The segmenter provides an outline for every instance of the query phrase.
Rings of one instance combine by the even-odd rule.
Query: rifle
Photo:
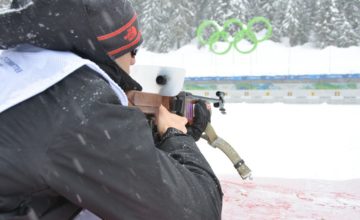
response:
[[[143,74],[139,76],[139,81],[143,80],[145,85],[144,76],[148,78],[146,84],[150,81],[156,82],[156,86],[151,86],[159,90],[155,92],[161,93],[163,94],[152,93],[148,92],[132,91],[127,92],[127,96],[129,101],[129,106],[134,106],[140,109],[147,117],[151,127],[156,130],[155,119],[161,104],[171,112],[186,117],[190,126],[193,121],[194,115],[194,105],[199,99],[213,104],[213,107],[218,108],[222,114],[227,114],[224,106],[225,102],[225,93],[221,91],[217,91],[216,94],[217,98],[213,98],[194,95],[184,91],[175,91],[169,87],[174,88],[174,83],[178,89],[179,87],[179,77],[175,80],[170,78],[170,74],[175,72],[167,67],[165,72],[164,68],[152,67],[145,67],[147,68],[141,67],[140,69]],[[229,143],[217,135],[211,123],[208,123],[203,135],[202,138],[206,140],[209,145],[219,149],[224,152],[226,156],[230,159],[242,179],[251,178],[251,171],[244,161]],[[164,91],[168,91],[172,90],[164,95]],[[178,77],[179,70],[176,71]],[[148,79],[153,75],[153,79]],[[148,71],[155,73],[153,74],[149,73]],[[178,95],[172,95],[176,93]]]

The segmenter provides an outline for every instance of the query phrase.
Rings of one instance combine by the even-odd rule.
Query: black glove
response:
[[[196,141],[198,141],[205,130],[207,126],[207,125],[210,121],[211,117],[211,113],[207,106],[206,102],[202,100],[198,100],[195,105],[194,108],[194,113],[195,113],[194,117],[193,122],[191,125],[187,126],[187,134],[192,136],[195,140]]]

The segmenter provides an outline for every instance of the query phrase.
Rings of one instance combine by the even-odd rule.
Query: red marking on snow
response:
[[[309,196],[302,192],[298,193],[295,195],[300,199],[308,201],[313,201],[315,200],[309,197]]]
[[[222,180],[222,182],[221,180],[222,184],[234,185],[238,186],[242,188],[249,188],[253,189],[256,188],[256,184],[252,182],[246,182],[240,183],[242,182],[237,182],[229,180]]]
[[[221,180],[224,196],[224,201],[222,215],[222,220],[269,220],[292,219],[297,220],[310,219],[319,220],[324,219],[328,220],[347,219],[360,219],[360,180],[348,181],[325,181],[303,180],[295,180],[260,178],[250,181],[244,181],[239,178],[228,178]]]
[[[332,194],[334,194],[336,198],[352,199],[360,199],[360,197],[357,197],[351,194],[342,192],[332,192]]]

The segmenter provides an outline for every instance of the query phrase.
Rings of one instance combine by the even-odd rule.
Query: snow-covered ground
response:
[[[360,139],[358,133],[358,126],[360,122],[360,105],[330,105],[326,104],[318,105],[276,104],[250,104],[238,103],[226,105],[227,115],[222,115],[217,109],[213,110],[212,124],[219,135],[234,147],[252,170],[254,178],[261,177],[293,178],[308,179],[339,180],[360,179]],[[201,149],[207,157],[216,173],[220,175],[238,175],[228,159],[224,156],[220,150],[212,148],[205,140],[200,142]]]
[[[224,200],[222,214],[222,220],[319,220],[356,220],[360,219],[360,187],[359,189],[360,180],[344,181],[305,180],[263,178],[257,179],[251,182],[241,182],[236,179],[228,179],[221,179],[224,195]]]

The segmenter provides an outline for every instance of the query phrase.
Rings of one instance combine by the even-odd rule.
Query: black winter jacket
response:
[[[155,146],[151,130],[143,113],[135,108],[122,106],[117,97],[104,79],[88,67],[84,66],[45,91],[7,110],[0,114],[0,213],[12,212],[22,205],[30,205],[41,218],[59,205],[68,202],[89,210],[104,219],[111,220],[123,219],[172,220],[182,219],[201,220],[221,219],[222,195],[219,183],[209,165],[190,136],[178,133],[168,135],[159,145]]]

